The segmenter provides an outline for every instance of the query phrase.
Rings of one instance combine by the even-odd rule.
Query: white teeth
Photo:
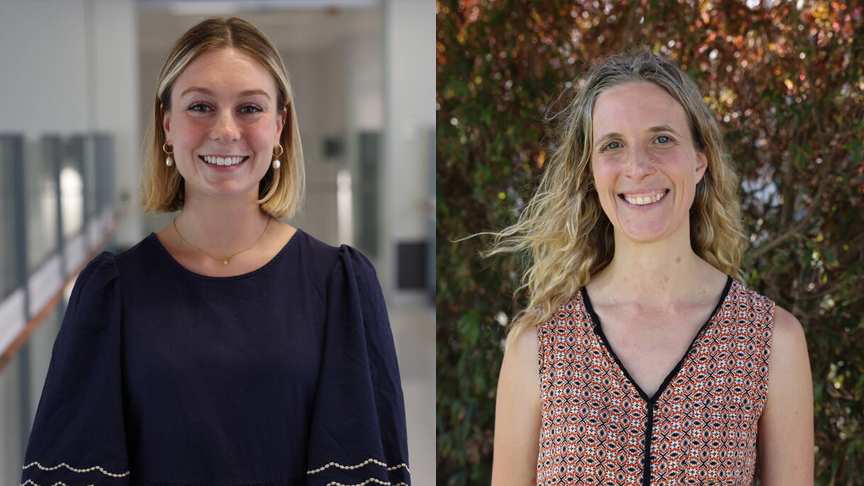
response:
[[[241,162],[246,158],[240,156],[230,157],[223,157],[205,156],[201,157],[208,163],[217,165],[222,166],[239,164]]]
[[[631,204],[636,205],[645,205],[650,204],[656,202],[660,200],[665,196],[667,192],[665,191],[651,197],[641,197],[631,198],[625,195],[624,196],[625,200]]]

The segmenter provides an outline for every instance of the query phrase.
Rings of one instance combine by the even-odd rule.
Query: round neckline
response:
[[[227,281],[238,280],[248,278],[258,274],[274,264],[291,247],[293,242],[298,239],[298,235],[302,233],[301,228],[296,228],[295,232],[277,253],[268,261],[263,265],[258,268],[246,273],[238,275],[221,277],[203,275],[189,269],[184,266],[169,252],[156,235],[155,232],[151,232],[147,238],[152,239],[155,244],[173,265],[179,268],[182,272],[199,279],[214,281]]]

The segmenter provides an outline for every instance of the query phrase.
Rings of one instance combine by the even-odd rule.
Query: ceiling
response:
[[[241,17],[261,29],[280,50],[308,51],[326,47],[361,33],[379,30],[383,24],[381,2],[376,0],[260,0],[233,1],[177,0],[138,0],[139,36],[140,50],[166,53],[178,37],[196,23],[208,17]]]

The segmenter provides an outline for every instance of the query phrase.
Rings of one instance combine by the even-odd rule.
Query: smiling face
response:
[[[257,200],[259,183],[268,170],[284,124],[286,111],[278,112],[276,81],[265,67],[241,51],[229,48],[205,52],[189,64],[177,78],[171,90],[171,110],[164,113],[163,126],[168,142],[173,148],[177,169],[185,180],[185,199],[200,195],[221,199],[239,197]]]
[[[700,181],[707,167],[707,158],[703,152],[697,151],[689,129],[689,124],[683,107],[661,87],[649,82],[633,82],[614,87],[599,95],[593,109],[593,140],[591,162],[594,181],[601,205],[619,235],[640,243],[646,243],[665,239],[682,230],[689,234],[689,212],[694,200],[696,184]]]

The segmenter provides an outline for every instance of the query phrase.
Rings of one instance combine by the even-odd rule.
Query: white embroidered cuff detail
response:
[[[23,483],[21,483],[21,486],[26,486],[29,484],[31,484],[35,486],[43,486],[30,480],[28,480]],[[71,486],[61,481],[56,483],[50,486]],[[87,486],[93,486],[95,485],[91,484]]]
[[[56,466],[48,467],[42,466],[39,462],[35,461],[23,467],[25,470],[35,465],[40,469],[46,471],[50,471],[65,467],[71,471],[78,473],[84,473],[97,470],[110,477],[124,477],[130,475],[129,471],[121,474],[117,474],[108,472],[100,466],[95,466],[84,469],[76,469],[65,463],[62,463]]]
[[[350,485],[333,481],[327,484],[326,486],[364,486],[372,482],[383,485],[388,486],[409,486],[407,483],[403,482],[392,484],[387,481],[383,481],[373,478],[369,479],[360,483],[352,484]]]
[[[373,458],[370,458],[365,461],[356,465],[350,466],[341,465],[340,463],[331,462],[317,469],[307,471],[308,475],[319,473],[331,467],[336,467],[345,470],[351,470],[360,468],[365,466],[368,464],[373,463],[386,468],[389,471],[393,471],[404,467],[410,474],[410,470],[407,465],[408,464],[403,463],[390,467],[388,467],[386,463],[379,461]],[[370,481],[375,481],[380,483],[389,485],[389,482],[381,482],[375,479],[371,479],[366,482],[360,484],[366,484]],[[340,483],[331,483],[332,485],[349,486],[361,486],[359,485],[340,485]],[[399,485],[391,485],[395,486]]]

